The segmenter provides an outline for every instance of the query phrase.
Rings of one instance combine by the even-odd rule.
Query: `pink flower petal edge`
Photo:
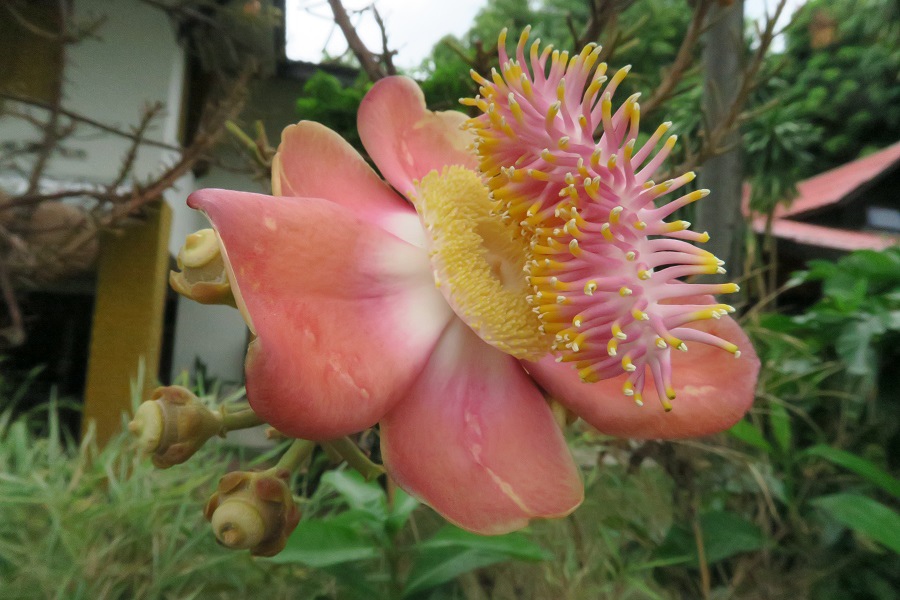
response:
[[[425,501],[450,521],[467,530],[483,534],[501,534],[521,528],[534,518],[562,517],[574,510],[584,498],[580,476],[546,402],[515,359],[488,346],[460,321],[455,320],[441,338],[424,371],[406,396],[381,422],[382,451],[386,469],[402,488]]]
[[[256,413],[286,435],[316,440],[336,438],[374,425],[416,379],[439,336],[453,314],[434,287],[425,252],[359,218],[338,204],[315,198],[282,198],[220,190],[203,190],[190,195],[189,206],[205,211],[220,236],[238,303],[249,313],[256,336],[246,359],[247,394]]]
[[[434,112],[427,110],[423,93],[414,81],[405,77],[389,77],[378,81],[363,99],[358,112],[358,131],[364,146],[387,181],[402,194],[409,195],[414,187],[413,181],[421,178],[433,170],[440,170],[445,166],[458,164],[475,170],[478,163],[476,156],[468,149],[473,140],[470,133],[460,129],[468,117],[459,111]]]
[[[285,128],[272,165],[272,189],[275,196],[322,198],[343,206],[361,218],[371,222],[407,241],[420,247],[424,246],[424,237],[414,208],[381,179],[352,146],[334,131],[316,122],[302,121]]]
[[[673,352],[672,369],[676,399],[672,401],[673,409],[667,413],[656,399],[653,377],[648,377],[644,406],[638,406],[621,392],[627,374],[590,384],[581,382],[576,371],[565,363],[556,363],[553,357],[549,356],[536,363],[523,363],[534,378],[553,396],[575,413],[603,433],[620,437],[647,439],[676,439],[708,435],[729,428],[742,418],[753,402],[760,362],[747,336],[732,318],[724,316],[719,319],[696,323],[690,327],[730,340],[740,348],[741,356],[737,358],[721,349],[699,343],[691,344],[688,352]]]

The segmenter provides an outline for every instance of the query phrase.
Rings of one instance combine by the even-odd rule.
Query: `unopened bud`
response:
[[[276,471],[252,472],[232,472],[223,477],[205,509],[205,516],[210,522],[218,542],[231,549],[248,549],[255,556],[273,556],[283,549],[291,532],[295,529],[300,519],[300,512],[293,500],[292,494],[287,484],[290,474],[287,470],[281,469]]]
[[[180,386],[158,387],[151,395],[151,398],[140,405],[129,425],[129,430],[137,436],[142,451],[151,456],[154,465],[160,468],[166,468],[185,462],[210,438],[223,433],[223,423],[221,414],[210,410],[190,391]]]
[[[169,277],[170,285],[177,293],[203,304],[222,304],[236,306],[228,277],[224,259],[221,253],[217,233],[211,229],[203,229],[187,236],[184,245],[178,253],[177,260],[179,271],[171,271]]]

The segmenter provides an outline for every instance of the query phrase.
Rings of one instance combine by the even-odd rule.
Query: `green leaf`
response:
[[[377,481],[366,481],[362,475],[355,471],[349,470],[332,470],[322,475],[322,482],[334,488],[341,496],[350,508],[365,511],[382,521],[387,518],[386,497],[385,493]]]
[[[279,563],[297,563],[316,568],[323,568],[341,564],[377,558],[381,550],[372,536],[367,533],[365,524],[370,515],[356,511],[349,511],[333,518],[303,520],[291,535],[284,550],[269,560]]]
[[[448,524],[439,530],[434,536],[418,545],[419,550],[426,550],[450,547],[462,547],[501,553],[517,559],[538,561],[550,558],[549,553],[525,535],[517,533],[495,536],[484,536],[469,532]]]
[[[739,440],[762,450],[768,453],[772,453],[773,449],[770,443],[764,437],[762,433],[757,426],[747,420],[741,420],[728,430],[728,433]]]
[[[896,497],[900,498],[900,481],[873,463],[859,456],[849,452],[828,446],[823,444],[814,446],[805,450],[802,454],[823,458],[836,465],[849,470],[866,479]]]
[[[702,533],[705,558],[708,565],[717,562],[743,552],[755,551],[763,547],[765,541],[762,531],[754,524],[733,513],[724,511],[715,511],[702,514],[699,520]],[[692,529],[682,524],[677,524],[672,527],[655,555],[655,562],[666,564],[681,562],[696,567],[699,563],[696,539]]]
[[[459,575],[479,568],[513,559],[533,561],[547,560],[551,556],[541,547],[522,534],[509,534],[501,536],[480,536],[452,526],[446,526],[440,530],[430,539],[418,545],[419,554],[408,577],[403,596],[406,597],[451,581]]]
[[[864,535],[882,544],[895,552],[900,554],[900,515],[886,506],[866,496],[852,493],[841,493],[814,499],[812,503],[823,510],[839,522],[856,532]]]
[[[770,412],[769,419],[772,433],[775,440],[779,447],[784,453],[790,451],[792,438],[790,416],[782,403],[778,402],[769,402],[769,408]]]
[[[394,490],[394,497],[391,509],[386,522],[386,528],[391,536],[401,530],[408,520],[413,511],[419,506],[419,501],[398,487]]]

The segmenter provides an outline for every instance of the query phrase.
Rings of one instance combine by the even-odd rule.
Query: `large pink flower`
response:
[[[640,158],[621,122],[634,123],[634,100],[612,118],[603,100],[596,109],[605,129],[597,148],[632,146],[619,162],[629,164],[619,182],[615,163],[572,165],[567,174],[537,164],[560,165],[576,145],[595,148],[589,131],[579,140],[555,141],[560,161],[525,135],[554,136],[554,126],[571,129],[571,110],[593,106],[598,90],[583,77],[578,107],[554,108],[561,71],[571,81],[581,76],[588,59],[566,71],[554,56],[549,78],[522,68],[523,56],[503,68],[510,85],[482,82],[484,116],[471,121],[459,112],[430,113],[415,82],[399,77],[378,81],[361,104],[358,123],[361,140],[389,185],[337,134],[313,122],[287,127],[273,165],[273,196],[205,189],[191,195],[189,205],[206,212],[218,233],[235,299],[255,335],[246,360],[247,393],[255,411],[284,434],[314,440],[332,439],[379,424],[385,467],[398,484],[458,525],[480,533],[501,533],[524,526],[531,519],[566,515],[583,500],[582,482],[541,388],[603,432],[641,438],[673,438],[706,434],[731,426],[751,403],[758,362],[746,337],[722,307],[702,297],[684,305],[686,296],[729,290],[681,283],[674,279],[710,265],[709,256],[680,240],[666,239],[660,222],[667,208],[655,208],[653,199],[679,184],[651,187],[627,169]],[[513,171],[521,168],[526,160],[530,182],[550,185],[558,175],[565,187],[578,167],[596,169],[598,181],[578,181],[584,202],[561,203],[558,191],[526,186]],[[630,359],[616,369],[594,352],[601,338],[605,357],[614,338]],[[643,222],[643,229],[600,231],[613,206],[619,223]],[[622,396],[623,385],[639,398],[659,388],[663,402],[640,406]],[[687,353],[669,351],[684,341],[702,343]],[[497,140],[511,132],[522,146],[516,149]],[[686,262],[690,265],[653,271],[661,265]],[[545,89],[552,89],[552,99],[542,105]],[[524,197],[530,206],[516,213]]]

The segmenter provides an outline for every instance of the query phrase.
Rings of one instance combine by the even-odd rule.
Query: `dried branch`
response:
[[[131,173],[145,134],[149,126],[162,110],[164,105],[160,102],[156,102],[145,109],[139,124],[135,129],[131,145],[127,151],[118,175],[115,179],[108,187],[109,190],[114,190],[120,187],[126,180]]]
[[[96,120],[61,106],[57,109],[59,114],[71,120],[120,137],[136,140],[135,134]],[[46,110],[53,110],[53,104],[38,100],[6,90],[0,90],[0,98]],[[141,143],[146,146],[152,146],[177,151],[182,149],[178,146],[151,139],[142,139]]]
[[[396,75],[397,71],[393,61],[393,57],[397,52],[394,50],[390,50],[388,46],[388,39],[385,24],[380,14],[373,3],[371,9],[381,34],[382,46],[381,60],[387,75]]]
[[[724,143],[728,136],[748,118],[745,108],[751,93],[760,85],[759,72],[773,41],[777,34],[776,25],[785,8],[787,0],[779,0],[773,13],[767,16],[765,26],[760,34],[760,41],[752,57],[743,71],[739,88],[723,119],[713,126],[707,126],[703,132],[700,147],[696,150],[687,149],[685,160],[670,173],[681,173],[691,170],[711,158],[722,154],[731,149],[731,145]]]
[[[642,112],[650,114],[673,95],[675,89],[682,79],[694,60],[694,51],[704,30],[704,23],[710,8],[715,0],[698,0],[694,6],[691,20],[686,34],[672,63],[667,70],[665,76],[647,101],[641,103]]]
[[[333,13],[335,22],[341,30],[351,50],[369,79],[374,82],[385,77],[387,73],[375,59],[373,54],[365,45],[359,37],[347,13],[340,0],[327,0]]]
[[[56,146],[61,136],[58,126],[62,96],[62,88],[63,78],[62,71],[56,73],[53,83],[52,98],[50,105],[50,113],[46,125],[43,129],[44,135],[32,168],[28,183],[27,193],[34,193],[38,187],[46,165]],[[64,15],[65,8],[63,0],[58,0],[59,10],[59,38],[65,38],[67,31],[67,24]],[[64,58],[64,46],[61,50]],[[7,5],[7,9],[11,9],[11,5]]]

